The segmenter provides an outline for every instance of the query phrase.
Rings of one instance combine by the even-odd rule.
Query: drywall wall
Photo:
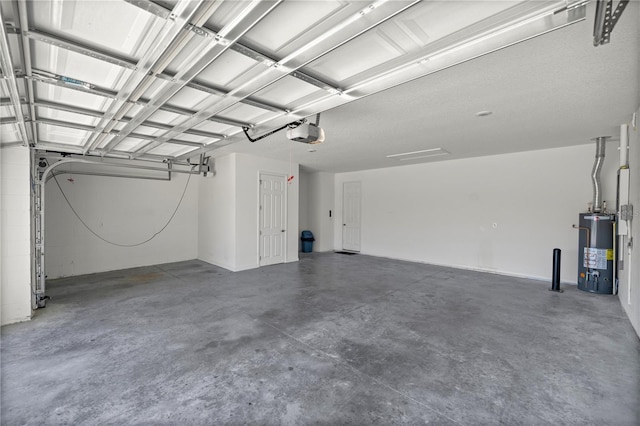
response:
[[[31,291],[30,204],[30,157],[29,148],[17,146],[6,148],[0,148],[0,210],[1,214],[0,231],[0,294],[1,324],[3,325],[30,319],[31,315]]]
[[[303,230],[310,230],[313,232],[315,239],[313,246],[313,252],[320,252],[333,250],[334,202],[334,195],[335,175],[331,173],[321,172],[308,172],[301,175],[300,204],[300,232]]]
[[[45,256],[46,274],[49,279],[58,277],[84,274],[193,259],[197,257],[198,195],[198,175],[176,174],[171,181],[164,181],[66,174],[57,176],[60,186],[79,215],[95,233],[112,242],[127,245],[144,241],[160,230],[172,215],[188,182],[188,186],[180,207],[170,224],[152,240],[145,244],[134,247],[120,247],[102,241],[86,229],[67,204],[54,179],[47,181],[45,195]]]
[[[198,229],[199,233],[198,242],[198,258],[206,262],[231,270],[235,270],[236,255],[235,224],[236,195],[235,172],[236,168],[235,153],[221,158],[212,159],[215,173],[199,179],[199,202]]]
[[[619,273],[619,296],[620,302],[628,316],[639,337],[640,335],[640,130],[637,126],[629,125],[629,146],[630,188],[630,203],[634,208],[634,214],[632,222],[632,240],[633,242],[630,257],[628,249],[623,253],[624,257],[624,268]],[[628,243],[629,239],[625,237],[624,241],[625,247]],[[636,114],[640,117],[640,109]]]
[[[259,176],[262,171],[287,176],[291,173],[294,177],[287,186],[287,197],[286,262],[298,261],[298,240],[297,233],[298,227],[299,187],[298,164],[235,153],[215,159],[216,176],[201,178],[199,226],[200,228],[198,258],[205,261],[233,271],[238,271],[259,267],[258,239],[259,189]]]
[[[347,181],[362,181],[361,251],[366,254],[550,280],[552,252],[555,247],[562,249],[562,281],[575,283],[577,279],[577,232],[572,227],[592,197],[591,173],[595,151],[593,143],[563,148],[440,162],[340,174],[336,175],[335,192],[336,217],[334,222],[335,248],[341,249],[342,184]],[[604,196],[612,208],[615,204],[615,179],[618,156],[616,142],[608,142],[607,157],[602,171]]]
[[[309,230],[313,227],[310,220],[308,211],[310,200],[313,196],[310,191],[310,177],[311,173],[301,169],[299,172],[299,206],[298,210],[299,220],[299,226],[298,233],[299,237],[303,230]],[[299,247],[298,251],[302,251],[302,245],[300,239],[298,242]]]
[[[287,200],[286,257],[285,262],[298,261],[298,217],[299,195],[299,167],[297,163],[292,163],[243,154],[236,154],[236,254],[236,270],[252,269],[259,266],[258,240],[259,188],[259,173],[266,172],[287,176],[292,175],[293,179],[287,184]]]

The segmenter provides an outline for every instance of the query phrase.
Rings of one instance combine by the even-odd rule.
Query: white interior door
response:
[[[361,211],[361,182],[345,182],[343,185],[343,220],[342,245],[344,250],[353,251],[360,251],[360,243],[361,227],[360,223]]]
[[[259,265],[262,266],[285,262],[286,244],[286,177],[281,175],[277,175],[265,173],[260,173],[260,196],[259,219],[259,254],[260,258]]]

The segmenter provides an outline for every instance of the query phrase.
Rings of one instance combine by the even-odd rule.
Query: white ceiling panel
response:
[[[402,60],[406,56],[422,52],[432,43],[444,37],[451,35],[514,6],[520,2],[508,1],[457,1],[453,2],[422,2],[405,11],[373,30],[369,31],[317,60],[307,66],[317,74],[343,87],[352,85],[356,81],[368,78]],[[358,57],[357,61],[349,60]]]
[[[252,99],[260,100],[271,103],[289,106],[310,95],[319,93],[324,95],[325,91],[317,87],[303,81],[290,76],[286,76],[277,82],[254,94]]]
[[[187,146],[168,143],[164,143],[153,149],[149,151],[150,154],[166,156],[176,156],[188,151],[193,148]]]
[[[164,133],[166,131],[165,130],[152,127],[144,126],[145,125],[137,127],[135,133],[150,136],[158,136]]]
[[[279,56],[284,57],[287,67],[293,64],[302,65],[331,50],[348,40],[361,34],[381,23],[408,7],[413,2],[396,0],[387,2],[365,1],[348,2],[346,6],[327,16],[296,36],[290,34],[291,38],[289,42],[278,51]],[[297,19],[295,16],[283,17],[278,25],[273,25],[274,28],[285,28],[277,31],[286,31],[291,21]]]
[[[522,2],[513,1],[474,0],[476,1],[430,1],[420,3],[399,15],[383,27],[387,31],[387,27],[396,26],[415,42],[416,46],[424,46],[437,40],[510,8]]]
[[[312,63],[311,68],[316,73],[331,79],[339,84],[344,80],[354,75],[385,62],[389,61],[406,53],[398,44],[394,42],[381,30],[377,30],[366,33],[362,36],[357,38],[335,50],[329,54]],[[349,59],[355,57],[358,58],[357,62]]]
[[[188,134],[184,133],[186,134],[181,134],[178,138],[178,139],[190,142],[201,143],[207,143],[211,141],[213,139],[203,136],[196,135],[190,134]]]
[[[161,21],[153,15],[127,2],[117,1],[55,0],[57,1],[38,1],[30,10],[31,14],[30,20],[36,28],[55,34],[60,34],[75,40],[82,40],[85,44],[104,48],[130,56],[136,56],[137,51],[142,45],[141,40],[145,40],[147,44],[152,43],[162,27],[157,24]]]
[[[149,117],[149,121],[152,121],[172,125],[176,125],[180,123],[187,118],[183,115],[178,114],[166,111],[157,111]]]
[[[145,144],[148,141],[144,140],[135,138],[126,138],[116,146],[117,150],[121,151],[130,152],[134,151]]]
[[[131,70],[67,50],[48,44],[36,42],[32,44],[35,57],[32,64],[34,68],[58,75],[68,77],[102,87],[118,91],[121,86],[120,82],[131,74]]]
[[[60,103],[73,106],[83,106],[81,107],[97,110],[103,110],[113,101],[111,99],[76,90],[69,88],[37,82],[35,85],[35,90],[39,99]]]
[[[268,117],[274,117],[280,114],[264,111],[266,110],[245,104],[237,104],[220,113],[219,116],[225,118],[241,121],[248,122],[264,120]]]
[[[208,101],[212,101],[215,99],[221,99],[221,97],[202,91],[194,89],[188,87],[184,87],[177,93],[172,97],[170,101],[172,105],[184,108],[193,109],[197,108],[199,104],[206,100]]]
[[[215,31],[219,31],[226,26],[232,23],[236,18],[242,14],[245,9],[252,3],[248,1],[223,1],[220,5],[213,16],[208,19],[206,26],[207,26]],[[276,3],[272,0],[264,1],[271,4]],[[173,0],[171,3],[176,3]]]
[[[115,124],[112,130],[118,131],[122,130],[127,123],[125,122],[119,122]]]
[[[0,126],[0,144],[11,143],[16,142],[20,142],[20,134],[18,128],[15,124],[4,124]]]
[[[278,53],[288,44],[297,39],[329,17],[348,7],[348,3],[344,1],[328,1],[297,1],[283,2],[270,14],[250,31],[246,34],[245,39],[254,45],[267,51]]]
[[[96,125],[99,119],[100,118],[55,109],[38,107],[36,111],[38,117],[41,118],[63,121],[78,124],[92,126]]]
[[[25,79],[22,78],[17,80],[17,85],[19,94],[21,98],[26,99],[27,93],[26,85],[27,83]]]
[[[55,143],[72,145],[77,146],[81,146],[86,139],[90,134],[90,132],[72,128],[48,125],[49,124],[38,124],[38,129],[39,133],[46,136],[46,141]]]
[[[180,49],[174,59],[170,62],[165,71],[173,75],[185,69],[187,65],[193,63],[210,44],[213,40],[209,37],[205,37],[199,36],[194,33],[186,34],[189,39],[185,46]]]
[[[158,96],[161,91],[168,85],[169,81],[160,78],[156,78],[149,87],[145,91],[142,97],[144,99],[152,99],[157,96]]]
[[[220,58],[207,67],[199,74],[198,79],[204,83],[214,84],[219,87],[230,88],[230,84],[245,74],[249,73],[253,69],[260,65],[260,69],[264,69],[264,65],[258,64],[255,60],[234,51],[226,51]]]
[[[12,107],[6,106],[1,106],[0,109],[0,117],[6,118],[7,117],[15,117],[16,114],[15,113]],[[2,94],[3,97],[7,95]]]
[[[195,130],[200,130],[215,133],[226,134],[239,128],[228,125],[230,124],[221,123],[213,121],[206,121],[201,123],[194,127]]]
[[[126,116],[130,118],[137,115],[138,114],[144,109],[144,106],[139,104],[129,104],[129,109],[127,112]]]
[[[21,39],[18,35],[14,34],[9,34],[7,38],[8,38],[8,42],[10,50],[15,51],[21,48]],[[14,55],[11,59],[15,70],[21,69],[20,70],[24,69],[23,58],[20,56]]]

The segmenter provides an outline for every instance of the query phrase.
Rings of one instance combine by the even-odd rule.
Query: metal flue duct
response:
[[[592,172],[593,194],[593,212],[601,212],[602,208],[602,195],[600,175],[605,156],[605,145],[607,137],[598,137],[595,139],[596,143],[596,150],[595,159]]]

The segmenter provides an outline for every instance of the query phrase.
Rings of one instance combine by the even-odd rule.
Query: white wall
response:
[[[148,243],[135,247],[118,247],[102,241],[88,231],[76,217],[67,204],[53,178],[47,183],[45,194],[45,262],[47,279],[193,259],[197,257],[198,219],[198,176],[193,174],[182,203],[174,218],[167,228]],[[190,175],[176,173],[171,181],[162,181],[79,175],[59,175],[57,179],[72,205],[89,227],[102,237],[119,244],[135,244],[148,238],[163,227],[176,207]]]
[[[335,214],[334,201],[334,197],[335,175],[331,173],[321,172],[304,173],[301,190],[300,224],[300,232],[303,230],[311,230],[314,235],[315,239],[313,246],[313,252],[319,252],[333,250],[334,244],[334,237],[333,232]],[[333,213],[330,218],[330,211]]]
[[[30,213],[30,159],[29,149],[25,147],[0,148],[0,210],[1,214],[0,237],[0,298],[1,320],[2,325],[31,319],[31,312]]]
[[[335,194],[336,215],[334,224],[335,248],[341,249],[342,184],[347,181],[362,181],[362,228],[361,251],[366,254],[550,280],[552,265],[552,252],[555,247],[562,249],[562,281],[576,283],[578,231],[571,228],[592,197],[590,176],[596,146],[589,144],[572,147],[440,162],[341,174],[336,175]],[[616,142],[607,143],[607,158],[603,169],[604,197],[610,207],[615,207],[615,177],[618,159]]]
[[[199,230],[198,247],[198,258],[206,262],[217,265],[230,270],[235,270],[236,250],[235,230],[236,226],[235,212],[236,206],[236,168],[235,153],[227,156],[215,159],[214,168],[215,174],[199,178],[199,205],[198,226]]]
[[[312,227],[309,215],[309,205],[313,196],[310,189],[310,181],[311,173],[306,171],[300,170],[299,175],[299,207],[298,211],[299,215],[299,220],[298,237],[303,230],[307,230]],[[302,245],[300,239],[298,239],[298,250],[302,251]]]
[[[630,145],[629,157],[630,175],[631,179],[630,186],[630,203],[634,209],[632,228],[633,247],[631,253],[631,258],[629,258],[627,250],[625,250],[624,256],[624,269],[620,271],[619,278],[619,299],[638,335],[640,336],[640,129],[630,126],[629,131],[630,135],[629,139]],[[624,243],[628,243],[628,238],[625,238]],[[640,116],[640,110],[636,113]]]
[[[266,172],[288,176],[290,172],[295,177],[287,187],[287,240],[286,262],[298,261],[298,225],[299,187],[298,164],[292,164],[288,162],[262,158],[244,154],[232,154],[215,159],[216,176],[209,178],[202,178],[200,213],[200,238],[198,258],[233,271],[238,271],[259,267],[258,249],[259,177],[260,172]]]

